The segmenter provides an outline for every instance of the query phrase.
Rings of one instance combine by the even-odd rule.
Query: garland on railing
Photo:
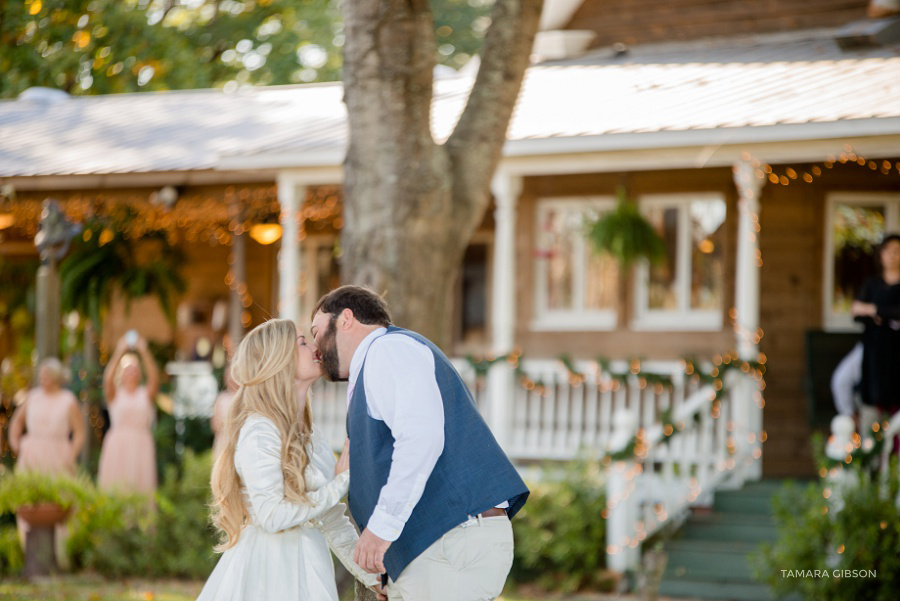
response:
[[[843,459],[834,459],[822,452],[821,435],[814,439],[814,447],[820,468],[819,473],[823,477],[834,468],[855,467],[864,470],[877,467],[885,445],[883,433],[887,426],[888,422],[880,423],[876,422],[872,427],[872,436],[862,440],[859,434],[854,433],[851,443],[853,447],[850,451],[846,453]]]
[[[759,383],[760,389],[764,388],[765,357],[762,353],[759,360],[740,360],[737,352],[731,351],[722,355],[714,355],[710,371],[699,370],[700,361],[690,356],[682,358],[682,368],[686,376],[692,377],[712,387],[714,395],[711,399],[711,416],[717,420],[721,411],[721,400],[728,392],[725,385],[725,376],[729,370],[738,369]],[[611,359],[599,357],[595,360],[600,370],[608,379],[625,387],[631,377],[637,377],[642,388],[649,385],[656,387],[660,393],[665,388],[671,389],[675,386],[671,375],[642,370],[643,358],[628,359],[628,372],[613,371]],[[481,356],[467,355],[466,359],[479,379],[485,378],[494,364],[505,361],[512,367],[519,382],[525,389],[543,391],[544,382],[532,380],[522,368],[523,353],[518,348],[509,353],[498,356]],[[640,462],[648,455],[643,439],[645,432],[639,430],[621,450],[606,453],[601,459],[604,463],[634,459]],[[568,374],[570,386],[577,387],[587,382],[587,375],[576,367],[575,362],[569,354],[562,354],[557,358]],[[670,409],[660,413],[660,425],[663,429],[663,442],[683,429],[684,425],[674,423]],[[730,455],[734,455],[736,448],[733,441],[726,446]],[[701,419],[698,413],[693,420]]]
[[[648,450],[644,441],[645,432],[641,428],[628,442],[623,448],[617,451],[607,451],[600,460],[604,465],[608,465],[614,461],[619,461],[634,460],[639,463],[643,463],[648,454]],[[672,412],[669,408],[660,413],[660,423],[663,432],[663,436],[660,442],[664,442],[675,435],[680,429],[672,418]]]
[[[477,357],[471,354],[466,356],[467,361],[473,369],[477,377],[486,377],[491,368],[495,363],[507,361],[511,357],[511,353],[499,356],[483,356]]]
[[[599,357],[595,360],[599,366],[601,371],[614,381],[618,382],[622,385],[626,384],[628,380],[632,376],[637,376],[642,386],[651,385],[662,387],[673,388],[673,382],[671,376],[663,374],[646,371],[642,369],[642,358],[633,358],[628,360],[629,370],[626,372],[616,372],[611,367],[611,361],[607,358],[603,357]]]
[[[521,363],[523,359],[523,353],[520,349],[516,348],[510,352],[504,355],[496,356],[481,356],[467,355],[466,360],[475,372],[476,379],[480,380],[486,377],[493,365],[500,362],[506,362],[513,368],[514,374],[522,386],[528,390],[541,389],[545,386],[541,380],[532,380],[522,368]]]

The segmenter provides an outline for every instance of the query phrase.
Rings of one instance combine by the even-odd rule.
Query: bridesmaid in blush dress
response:
[[[149,353],[145,339],[138,337],[133,345],[143,365],[146,376],[146,383],[141,386],[141,367],[134,355],[126,354],[130,346],[124,336],[120,341],[104,372],[103,387],[109,410],[111,426],[104,439],[99,463],[98,484],[104,490],[153,495],[157,485],[155,450],[152,432],[155,415],[154,399],[158,391],[159,373],[154,360]]]
[[[25,401],[16,411],[12,417],[9,430],[10,446],[17,455],[16,469],[34,471],[50,474],[74,474],[78,455],[85,441],[85,427],[78,403],[73,393],[63,387],[65,380],[64,368],[58,359],[48,358],[41,362],[38,372],[39,386],[29,391]]]
[[[53,357],[41,361],[38,372],[39,386],[29,391],[23,404],[19,406],[13,415],[9,428],[10,447],[17,456],[16,470],[38,472],[50,475],[62,474],[74,476],[78,456],[85,441],[85,430],[83,418],[76,398],[72,392],[65,388],[65,371],[61,362]],[[21,540],[25,541],[28,525],[19,518],[18,525]],[[64,525],[57,528],[57,544],[61,545],[65,538]]]

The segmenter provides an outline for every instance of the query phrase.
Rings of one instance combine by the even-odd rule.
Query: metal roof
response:
[[[719,50],[730,62],[698,61],[696,45],[683,45],[679,60],[624,60],[598,55],[574,64],[543,64],[529,68],[508,134],[507,155],[542,155],[551,143],[555,152],[579,152],[586,138],[606,137],[605,147],[614,149],[618,138],[651,149],[665,137],[667,145],[695,145],[721,139],[724,131],[733,142],[762,128],[799,125],[787,135],[816,137],[815,127],[829,125],[828,131],[854,132],[856,124],[869,123],[864,135],[872,135],[871,120],[884,120],[878,134],[900,134],[900,58],[884,50],[817,60],[734,60],[738,50]],[[239,168],[244,157],[258,168],[271,156],[273,166],[341,164],[347,131],[340,83],[251,88],[229,93],[219,90],[202,90],[59,98],[27,97],[0,102],[0,177],[75,174],[101,174]],[[472,83],[471,75],[436,80],[432,121],[435,138],[442,142],[453,128]],[[762,50],[746,47],[745,58]]]

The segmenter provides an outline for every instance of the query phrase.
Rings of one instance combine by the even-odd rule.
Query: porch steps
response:
[[[665,544],[669,559],[659,593],[664,596],[721,601],[774,601],[776,598],[768,586],[754,578],[754,570],[751,558],[762,542],[774,542],[778,537],[773,515],[772,497],[784,484],[779,480],[764,480],[745,485],[741,490],[717,492],[710,512],[691,515],[679,533]]]

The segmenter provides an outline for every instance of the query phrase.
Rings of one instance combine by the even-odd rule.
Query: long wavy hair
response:
[[[235,545],[250,515],[241,495],[241,482],[234,463],[234,456],[241,428],[250,416],[257,415],[270,419],[277,426],[282,442],[281,452],[285,499],[308,504],[304,474],[309,461],[308,447],[312,430],[312,419],[309,403],[305,401],[302,413],[296,382],[297,333],[293,321],[274,318],[258,326],[244,337],[237,349],[231,363],[231,376],[236,387],[235,397],[224,423],[224,445],[214,464],[211,481],[213,500],[211,507],[212,524],[220,531],[220,539],[215,551],[221,552]]]

